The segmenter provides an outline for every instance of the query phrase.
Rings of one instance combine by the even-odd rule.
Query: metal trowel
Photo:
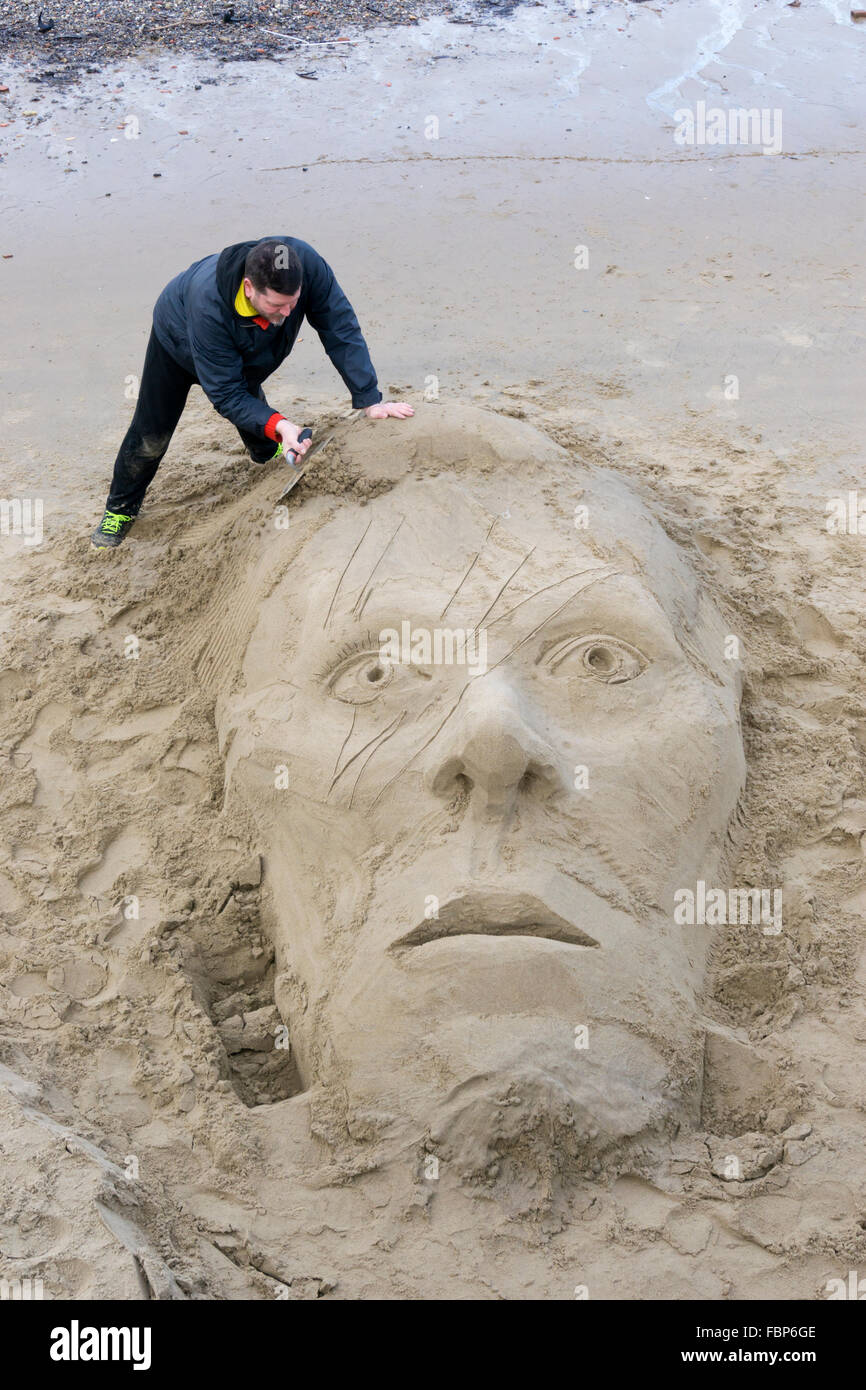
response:
[[[334,437],[333,433],[313,446],[302,456],[302,463],[297,461],[299,456],[295,450],[290,449],[286,451],[286,457],[293,474],[278,500],[282,500],[294,487],[304,475],[313,457],[330,443]],[[298,436],[299,442],[312,437],[312,429],[304,428]]]

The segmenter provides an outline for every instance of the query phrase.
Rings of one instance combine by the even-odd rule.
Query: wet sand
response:
[[[304,236],[328,258],[359,313],[385,391],[422,392],[433,375],[444,398],[493,400],[528,383],[545,398],[578,404],[594,427],[616,438],[627,427],[646,439],[692,422],[779,450],[797,477],[799,461],[845,479],[856,462],[860,417],[853,389],[863,352],[862,295],[855,278],[862,226],[857,83],[864,33],[839,8],[679,4],[599,7],[572,20],[559,7],[521,7],[510,19],[475,28],[431,19],[407,29],[367,33],[348,54],[319,62],[317,83],[296,77],[294,61],[223,66],[190,59],[130,64],[71,93],[32,105],[33,86],[10,75],[4,148],[3,293],[3,465],[13,487],[45,496],[49,530],[64,515],[88,516],[98,507],[129,412],[125,380],[140,371],[154,297],[177,269],[233,240],[277,230]],[[782,109],[783,153],[769,156],[749,146],[690,148],[675,144],[674,112],[699,101]],[[308,333],[268,390],[290,416],[345,397],[314,336]],[[739,377],[739,400],[725,400],[725,379]],[[439,119],[438,140],[424,138],[429,115]],[[577,246],[588,248],[588,268],[574,269]]]

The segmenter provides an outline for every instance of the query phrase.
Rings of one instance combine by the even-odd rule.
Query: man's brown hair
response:
[[[244,272],[251,282],[258,293],[270,291],[284,296],[293,296],[300,287],[302,276],[301,262],[294,248],[284,242],[272,239],[260,241],[247,254]]]

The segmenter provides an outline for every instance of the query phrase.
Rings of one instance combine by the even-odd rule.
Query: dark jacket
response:
[[[161,344],[181,366],[194,375],[216,410],[243,431],[274,439],[274,423],[283,418],[258,394],[261,384],[290,354],[304,317],[317,332],[325,350],[351,393],[352,405],[357,409],[382,401],[376,375],[354,311],[325,260],[307,242],[288,236],[261,239],[282,241],[295,249],[303,265],[299,303],[280,327],[261,319],[242,316],[235,308],[235,299],[243,278],[246,255],[258,241],[239,242],[195,263],[168,283],[155,304],[153,328]]]

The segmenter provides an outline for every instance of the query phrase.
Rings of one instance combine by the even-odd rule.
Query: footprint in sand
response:
[[[69,717],[69,707],[59,702],[51,701],[39,710],[28,734],[16,744],[12,753],[13,767],[30,769],[35,775],[37,784],[32,805],[58,811],[65,806],[74,795],[78,782],[77,774],[52,742],[52,735],[65,724]]]
[[[136,1073],[139,1061],[139,1052],[131,1043],[105,1047],[97,1053],[95,1068],[87,1077],[77,1098],[81,1111],[105,1126],[115,1125],[127,1132],[149,1123],[153,1115],[153,1108]]]
[[[149,845],[143,836],[128,826],[106,845],[98,862],[87,870],[78,882],[79,892],[85,896],[108,901],[111,888],[121,874],[146,863],[149,855]]]

